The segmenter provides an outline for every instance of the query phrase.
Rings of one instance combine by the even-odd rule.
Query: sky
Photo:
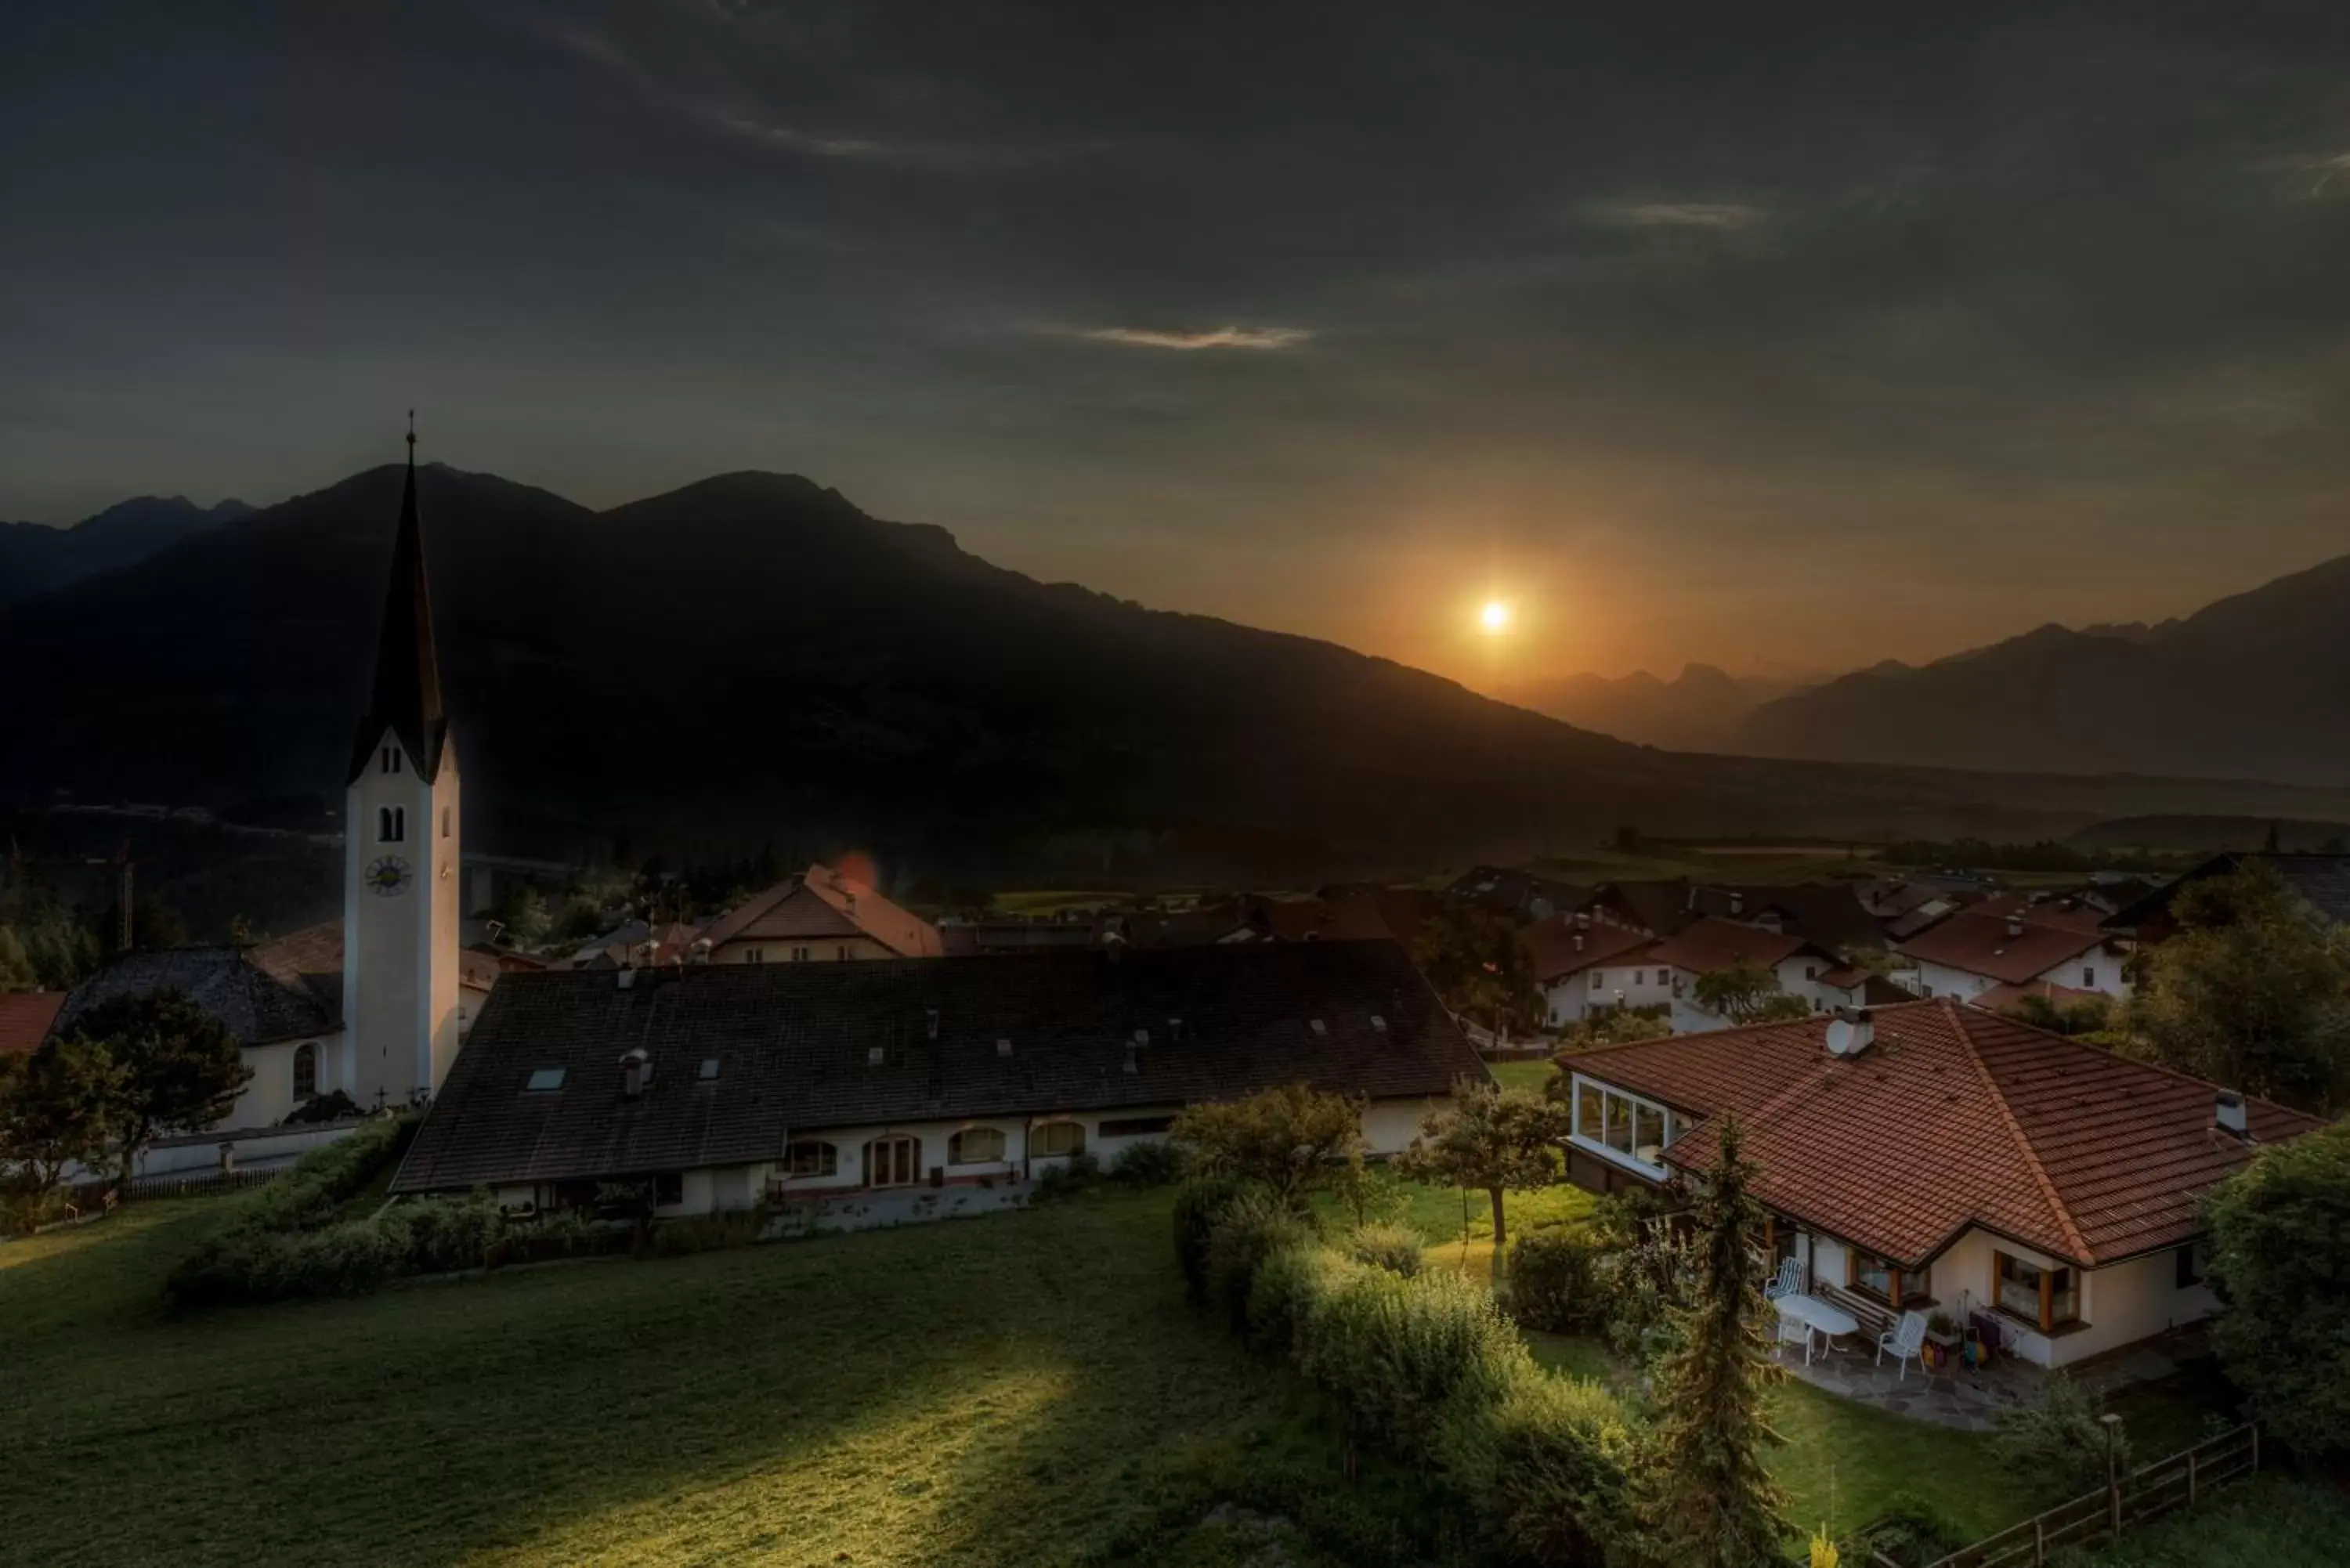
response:
[[[1142,601],[1327,638],[1495,689],[1575,669],[1812,672],[1945,654],[2045,623],[2160,618],[2350,548],[2350,5],[891,5],[883,0],[228,5],[127,1],[0,13],[0,517],[65,523],[140,492],[271,503],[399,456],[402,411],[416,405],[425,455],[608,506],[735,468],[804,472],[880,516],[940,524],[991,560]],[[1513,607],[1506,635],[1479,630],[1487,600]]]

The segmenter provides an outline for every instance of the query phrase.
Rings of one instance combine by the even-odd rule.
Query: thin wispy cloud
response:
[[[2300,200],[2350,200],[2350,151],[2293,160],[2284,168],[2290,192]]]
[[[1741,232],[1762,223],[1769,214],[1760,207],[1739,203],[1704,202],[1646,202],[1611,205],[1598,209],[1596,214],[1602,222],[1627,228]]]
[[[891,156],[893,151],[888,143],[871,138],[820,135],[732,114],[706,113],[702,117],[710,124],[740,136],[793,152],[827,158],[883,160]]]
[[[1308,342],[1314,335],[1309,329],[1292,327],[1246,327],[1229,326],[1208,330],[1186,331],[1133,327],[1043,328],[1048,335],[1076,337],[1087,341],[1128,347],[1185,352],[1215,349],[1269,351],[1292,348]]]

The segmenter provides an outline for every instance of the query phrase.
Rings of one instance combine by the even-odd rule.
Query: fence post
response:
[[[2257,1424],[2251,1424],[2249,1428],[2251,1437],[2251,1459],[2252,1471],[2256,1474],[2260,1467],[2260,1440]]]
[[[2190,1507],[2194,1506],[2198,1500],[2198,1461],[2196,1450],[2190,1449],[2188,1455],[2188,1481],[2189,1501]]]
[[[2044,1568],[2046,1556],[2044,1515],[2034,1516],[2033,1522],[2034,1536],[2034,1551],[2033,1559],[2034,1568]]]
[[[2117,1414],[2108,1413],[2098,1418],[2106,1430],[2108,1470],[2107,1492],[2109,1524],[2113,1540],[2117,1542],[2122,1533],[2122,1493],[2118,1465],[2118,1439],[2121,1418]]]

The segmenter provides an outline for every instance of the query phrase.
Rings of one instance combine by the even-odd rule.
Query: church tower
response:
[[[406,1105],[427,1097],[440,1087],[459,1047],[459,772],[442,702],[418,514],[412,414],[407,472],[376,657],[371,700],[357,728],[347,778],[346,810],[343,1085],[360,1106]]]

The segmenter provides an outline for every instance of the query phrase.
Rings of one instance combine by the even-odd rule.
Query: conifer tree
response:
[[[1667,1568],[1758,1568],[1783,1563],[1793,1531],[1783,1516],[1785,1496],[1762,1466],[1762,1449],[1782,1443],[1761,1407],[1765,1386],[1777,1374],[1765,1325],[1770,1313],[1762,1290],[1766,1268],[1757,1251],[1766,1211],[1751,1191],[1757,1169],[1742,1154],[1742,1132],[1734,1116],[1722,1118],[1717,1158],[1690,1210],[1692,1261],[1697,1266],[1691,1292],[1674,1311],[1677,1345],[1660,1359],[1656,1376],[1657,1446],[1641,1511],[1653,1556]]]

